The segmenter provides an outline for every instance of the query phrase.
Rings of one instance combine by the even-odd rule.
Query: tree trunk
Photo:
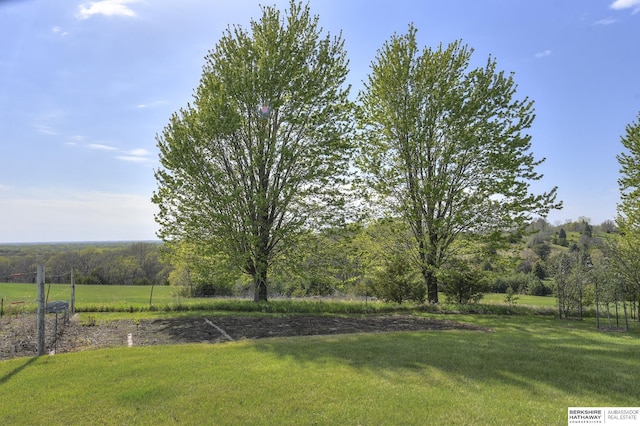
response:
[[[267,301],[267,273],[268,269],[267,262],[262,261],[258,261],[253,275],[254,281],[254,302],[258,303]]]
[[[422,274],[424,282],[427,288],[427,299],[429,303],[439,303],[438,296],[438,289],[437,278],[431,268],[424,266],[420,269],[422,269]]]
[[[436,304],[439,303],[438,296],[438,287],[437,278],[434,271],[435,263],[435,258],[433,254],[427,252],[427,245],[424,241],[424,239],[419,239],[419,255],[421,264],[420,267],[424,283],[427,288],[427,302]]]
[[[258,303],[267,301],[267,294],[266,273],[264,279],[257,276],[254,279],[254,302]]]
[[[439,303],[438,292],[438,285],[436,275],[430,272],[427,279],[427,283],[428,299],[430,302],[435,304]]]

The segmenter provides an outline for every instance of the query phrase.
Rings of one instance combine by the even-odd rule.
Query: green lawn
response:
[[[554,296],[534,296],[518,294],[516,304],[514,305],[542,307],[555,307],[557,301]],[[484,296],[479,303],[498,304],[505,304],[505,294],[491,293],[484,295]]]
[[[568,406],[637,406],[640,399],[640,328],[635,322],[630,333],[607,333],[596,331],[592,321],[561,321],[546,317],[529,316],[445,315],[449,319],[490,327],[492,332],[458,331],[432,331],[270,339],[216,344],[112,349],[0,361],[0,416],[5,424],[236,424],[445,425],[517,425],[521,424],[566,425]]]
[[[109,304],[116,305],[120,304],[143,305],[149,306],[151,294],[151,286],[118,286],[96,285],[75,285],[75,292],[76,304]],[[4,298],[6,306],[9,302],[18,301],[24,301],[28,307],[35,307],[37,302],[37,284],[0,283],[0,298]],[[45,293],[49,301],[58,300],[64,300],[69,301],[71,297],[71,284],[45,284]],[[167,286],[154,286],[152,302],[156,304],[176,303],[178,299],[175,293],[175,288]]]

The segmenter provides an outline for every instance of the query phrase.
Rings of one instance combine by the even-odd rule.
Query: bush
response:
[[[519,299],[519,298],[511,286],[509,286],[505,294],[504,301],[510,306],[514,305]]]
[[[411,265],[410,261],[403,257],[395,256],[387,262],[384,268],[375,274],[372,284],[372,291],[375,296],[387,302],[392,302],[401,303],[405,301],[410,301],[418,303],[424,303],[426,296],[426,288],[419,276]]]
[[[334,285],[331,278],[318,275],[312,275],[312,276],[295,280],[286,290],[285,294],[288,296],[298,297],[321,296],[331,296],[334,292]]]
[[[529,281],[527,288],[527,294],[534,296],[547,296],[553,293],[553,289],[543,280],[533,277]]]
[[[465,264],[458,262],[455,266],[445,270],[440,274],[439,278],[441,290],[445,295],[447,303],[455,303],[462,304],[475,303],[482,299],[483,295],[487,288],[481,275],[478,271],[471,269]]]
[[[488,287],[488,291],[495,293],[506,293],[507,289],[511,287],[515,293],[522,293],[526,291],[530,280],[530,276],[525,274],[519,273],[509,275],[505,276],[499,276],[493,279],[493,280]]]
[[[537,278],[541,280],[544,280],[547,276],[547,272],[543,263],[538,260],[539,261],[536,261],[533,267],[532,274]]]

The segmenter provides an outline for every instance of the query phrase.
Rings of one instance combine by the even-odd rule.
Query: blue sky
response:
[[[156,239],[155,207],[149,200],[156,187],[153,171],[158,166],[155,136],[162,131],[172,113],[189,102],[198,83],[206,52],[214,47],[226,27],[232,23],[247,27],[251,18],[260,18],[259,2],[285,8],[289,1],[211,0],[112,0],[100,1],[0,0],[0,242],[145,240]],[[619,196],[617,183],[619,167],[615,157],[622,149],[620,138],[626,125],[636,120],[640,107],[640,0],[482,0],[394,0],[310,0],[312,11],[320,16],[320,25],[333,34],[342,31],[350,61],[350,80],[354,96],[361,87],[377,51],[394,32],[404,33],[411,21],[417,27],[420,44],[433,47],[460,39],[474,49],[474,65],[483,65],[489,55],[495,57],[500,69],[514,73],[519,96],[535,100],[536,117],[532,130],[534,155],[548,159],[539,170],[546,176],[532,187],[539,193],[557,185],[565,209],[550,213],[549,222],[558,223],[584,216],[596,224],[614,217]]]

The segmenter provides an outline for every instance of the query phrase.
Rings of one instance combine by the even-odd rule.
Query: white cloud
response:
[[[595,25],[610,25],[616,23],[617,21],[616,19],[609,17],[597,21],[592,24]]]
[[[138,163],[149,163],[153,162],[153,160],[149,158],[141,156],[134,156],[130,155],[128,156],[124,155],[122,156],[116,156],[117,159],[124,161]]]
[[[168,102],[163,100],[159,100],[161,101],[156,101],[148,103],[142,103],[137,105],[136,108],[140,109],[144,109],[149,108],[156,107],[168,104]]]
[[[139,148],[128,150],[121,149],[117,147],[103,144],[87,144],[85,148],[96,150],[98,151],[111,152],[119,154],[114,156],[115,159],[132,163],[149,164],[156,162],[150,156],[152,153],[148,150],[143,148]],[[69,145],[75,145],[72,141]]]
[[[85,136],[78,135],[71,137],[66,143],[65,141],[65,145],[70,146],[75,146],[79,145],[85,138],[83,137]]]
[[[68,32],[63,30],[62,28],[58,26],[54,26],[52,29],[52,32],[57,35],[63,36],[67,36],[69,34]]]
[[[137,0],[102,0],[104,1],[91,2],[79,5],[76,17],[80,19],[87,19],[94,15],[117,16],[136,17],[136,12],[126,5],[128,4],[137,2]]]
[[[90,144],[86,146],[91,149],[106,151],[116,151],[117,149],[116,147],[100,144]]]
[[[544,51],[536,53],[536,58],[542,58],[551,55],[551,50],[544,50]]]
[[[146,156],[150,154],[150,153],[148,150],[141,148],[137,149],[135,149],[128,152],[129,155],[136,156]]]
[[[632,13],[635,14],[640,12],[640,0],[615,0],[610,6],[611,9],[617,10],[621,10],[631,8],[633,9]]]
[[[34,126],[39,133],[47,135],[57,135],[57,132],[52,128],[46,125],[39,124],[35,124]]]

